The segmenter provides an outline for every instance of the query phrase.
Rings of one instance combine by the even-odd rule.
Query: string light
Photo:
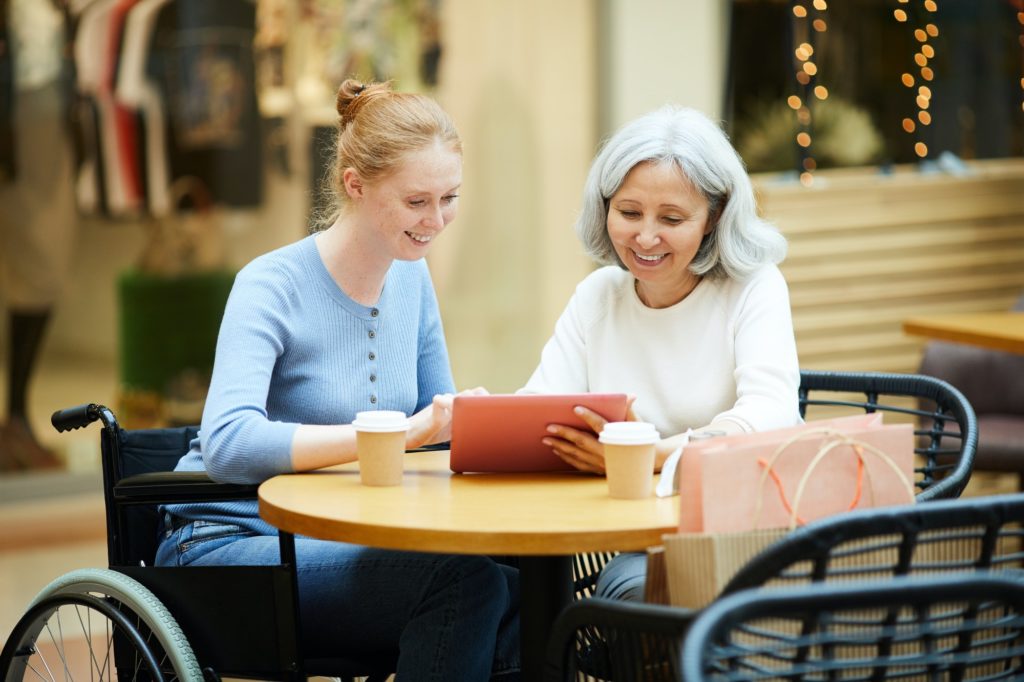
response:
[[[1019,43],[1022,49],[1022,72],[1024,72],[1024,0],[1016,0],[1017,10],[1018,8],[1017,19],[1020,27]],[[1020,84],[1022,92],[1021,108],[1024,112],[1024,76],[1020,80]]]
[[[815,60],[815,40],[829,28],[824,15],[828,7],[828,0],[791,0],[794,19],[794,59],[793,63],[795,78],[798,84],[798,93],[787,97],[787,104],[795,113],[799,128],[794,140],[800,153],[799,178],[801,184],[808,187],[813,185],[817,163],[813,156],[813,116],[810,104],[815,100],[822,101],[829,97],[829,89],[816,81],[819,74],[819,62]]]
[[[913,55],[913,60],[918,69],[921,81],[932,82],[934,78],[934,71],[929,66],[930,60],[935,59],[936,49],[929,41],[939,35],[939,27],[931,21],[932,17],[938,10],[937,2],[933,0],[921,0],[920,6],[928,15],[923,27],[913,29],[913,37],[920,45],[920,50]],[[921,126],[915,122],[913,117],[904,117],[901,122],[903,130],[909,135],[920,134],[932,121],[932,115],[928,112],[933,94],[931,88],[926,85],[919,85],[913,100],[917,107],[916,117]],[[918,81],[912,73],[906,72],[900,75],[901,83],[908,88],[914,88]],[[914,153],[923,160],[928,154],[928,147],[923,141],[917,140],[914,145]],[[899,7],[894,10],[894,18],[901,23],[908,23],[911,18],[906,9]],[[911,0],[898,0],[899,5],[909,5]],[[1019,18],[1024,27],[1024,12]],[[1024,10],[1024,0],[1014,0],[1022,5]],[[1024,79],[1022,79],[1022,89],[1024,89]]]

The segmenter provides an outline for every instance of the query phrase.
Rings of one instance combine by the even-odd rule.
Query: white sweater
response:
[[[786,282],[776,266],[764,266],[743,282],[725,278],[704,278],[685,299],[666,309],[647,308],[635,293],[633,276],[619,267],[607,266],[594,272],[579,284],[543,350],[540,364],[521,393],[622,392],[638,396],[633,408],[639,419],[653,423],[663,439],[705,425],[731,421],[749,433],[799,424],[798,401],[799,370]]]

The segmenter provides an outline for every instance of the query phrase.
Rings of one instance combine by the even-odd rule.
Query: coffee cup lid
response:
[[[659,439],[659,435],[654,425],[646,422],[626,421],[628,422],[612,422],[606,423],[599,437],[599,441],[603,443],[622,445],[645,444],[656,443]]]
[[[395,432],[409,430],[409,418],[401,411],[378,410],[380,411],[370,411],[358,412],[352,424],[357,431],[372,432]]]

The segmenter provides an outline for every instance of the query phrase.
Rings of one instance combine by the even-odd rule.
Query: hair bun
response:
[[[346,79],[338,89],[336,100],[336,107],[339,117],[339,126],[343,129],[355,119],[361,109],[371,100],[379,96],[389,93],[391,89],[389,83],[373,83],[365,84],[355,79]]]

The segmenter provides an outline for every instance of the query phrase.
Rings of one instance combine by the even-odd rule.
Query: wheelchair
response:
[[[101,455],[107,529],[108,569],[79,569],[59,577],[41,591],[15,626],[0,654],[0,678],[6,682],[26,680],[113,680],[214,682],[223,676],[267,680],[305,680],[307,675],[384,680],[396,668],[397,652],[326,659],[304,659],[300,644],[294,535],[280,532],[281,564],[269,566],[154,567],[159,531],[158,504],[255,499],[257,486],[213,483],[205,473],[172,472],[198,431],[198,427],[134,430],[121,429],[112,411],[101,405],[89,404],[55,412],[51,422],[61,432],[101,422]]]

